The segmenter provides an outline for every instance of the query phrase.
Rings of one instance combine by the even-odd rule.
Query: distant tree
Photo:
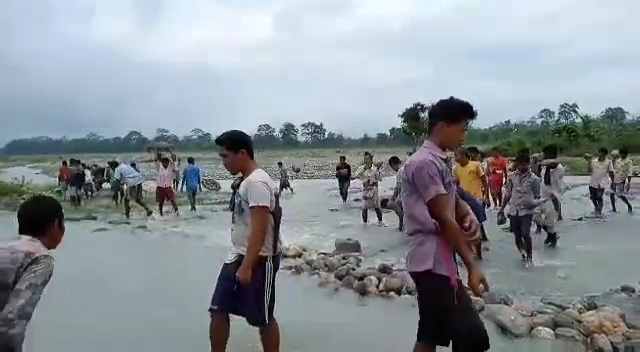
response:
[[[317,123],[310,121],[304,123],[300,126],[301,136],[305,139],[307,143],[312,144],[317,144],[323,141],[326,137],[327,131],[323,123]]]
[[[253,138],[255,144],[260,148],[274,148],[278,146],[280,142],[276,132],[276,129],[272,126],[268,124],[259,125],[255,134]]]
[[[411,106],[405,109],[399,116],[403,132],[411,138],[413,146],[417,148],[424,138],[428,130],[428,112],[431,107],[420,102],[416,102]]]
[[[294,124],[289,122],[285,122],[279,130],[279,136],[283,146],[290,147],[296,147],[299,143],[299,130]]]

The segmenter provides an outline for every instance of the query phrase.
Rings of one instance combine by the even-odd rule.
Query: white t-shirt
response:
[[[125,164],[121,164],[114,170],[115,178],[124,182],[127,187],[131,187],[139,185],[143,183],[144,179],[134,168],[129,165]]]
[[[90,170],[89,169],[85,169],[84,171],[85,175],[85,183],[93,183],[93,178]]]
[[[597,159],[593,159],[591,162],[591,173],[589,186],[596,188],[605,188],[607,184],[607,180],[609,177],[609,173],[614,171],[613,162],[609,159],[605,159],[604,161],[600,161]]]
[[[256,169],[247,177],[242,181],[234,198],[234,210],[232,213],[232,222],[231,235],[232,249],[228,261],[233,261],[239,255],[245,255],[251,231],[251,218],[250,209],[254,207],[268,207],[272,212],[275,207],[275,197],[278,193],[279,187],[263,169]],[[263,246],[260,252],[260,255],[268,256],[273,255],[274,227],[273,217],[269,216],[267,232]],[[280,243],[277,249],[281,248]]]

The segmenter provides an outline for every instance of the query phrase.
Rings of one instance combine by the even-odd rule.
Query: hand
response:
[[[480,227],[480,225],[475,215],[473,214],[468,214],[463,221],[462,226],[465,235],[469,236],[473,236],[479,231]]]
[[[477,268],[473,268],[473,269],[469,271],[468,278],[468,286],[472,291],[472,292],[476,297],[480,297],[484,292],[489,292],[489,286],[485,276],[484,275],[481,270]]]
[[[180,189],[180,193],[183,193],[184,192],[184,188],[182,186]]]
[[[236,277],[239,283],[243,285],[247,285],[251,282],[252,269],[247,267],[243,265],[242,264],[236,273]]]

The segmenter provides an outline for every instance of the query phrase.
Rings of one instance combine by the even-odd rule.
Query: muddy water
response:
[[[211,205],[200,209],[198,214],[185,213],[179,218],[169,214],[166,218],[145,220],[139,215],[131,225],[112,226],[99,222],[68,223],[68,237],[56,255],[56,272],[31,325],[27,343],[28,351],[74,352],[86,351],[89,345],[93,351],[207,351],[207,307],[217,272],[226,255],[229,242],[229,214],[222,210],[223,205]],[[569,221],[585,215],[589,210],[585,186],[568,191],[564,199],[566,219],[559,228],[562,236],[558,250],[544,250],[541,237],[536,237],[535,252],[537,266],[526,271],[519,265],[510,234],[495,226],[493,218],[487,223],[491,240],[483,266],[493,288],[526,299],[555,294],[576,295],[602,291],[621,284],[636,282],[640,241],[636,241],[638,218],[624,214],[610,215],[603,221]],[[314,280],[305,276],[294,277],[282,272],[279,283],[277,314],[281,320],[284,351],[409,351],[414,339],[417,314],[413,298],[402,298],[395,301],[356,298],[351,292],[336,292],[318,288]],[[310,180],[294,182],[295,195],[284,195],[285,214],[283,233],[287,242],[308,244],[318,248],[331,248],[334,238],[348,236],[362,240],[370,262],[390,260],[401,266],[405,252],[403,236],[392,228],[364,227],[360,224],[357,204],[341,205],[334,180]],[[556,341],[512,341],[503,337],[488,323],[494,351],[572,351],[571,347]],[[233,324],[230,351],[259,351],[256,333],[239,321]],[[0,225],[15,229],[13,214],[0,215]],[[382,189],[389,193],[394,182],[386,180]],[[384,220],[393,225],[396,218],[387,212]]]

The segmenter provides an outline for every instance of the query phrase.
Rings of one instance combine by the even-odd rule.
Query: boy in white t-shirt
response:
[[[607,158],[608,152],[607,148],[602,147],[598,151],[598,157],[592,160],[587,154],[585,158],[588,162],[588,170],[590,175],[589,190],[590,198],[594,206],[595,214],[597,217],[601,217],[604,203],[603,199],[605,187],[612,185],[614,182],[614,169],[612,161]]]

